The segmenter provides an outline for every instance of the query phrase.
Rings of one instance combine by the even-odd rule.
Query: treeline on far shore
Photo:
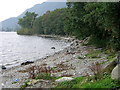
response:
[[[26,12],[26,13],[24,17],[19,19],[18,23],[22,28],[16,33],[23,35],[41,34],[50,35],[60,35],[75,36],[79,39],[85,39],[86,37],[90,37],[88,45],[89,43],[98,47],[106,48],[112,50],[116,50],[116,51],[120,50],[120,31],[119,27],[120,21],[119,13],[120,7],[120,2],[67,2],[67,8],[57,9],[53,11],[48,11],[42,16],[37,17],[37,16],[38,15],[33,12]]]

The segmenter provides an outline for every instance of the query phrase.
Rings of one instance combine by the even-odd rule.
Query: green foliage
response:
[[[33,11],[32,13],[30,12],[26,12],[24,17],[19,19],[18,24],[23,28],[32,28],[33,26],[33,24],[37,15],[37,13],[36,15]]]
[[[70,19],[68,23],[69,23],[68,26],[70,26],[68,29],[72,30],[72,34],[76,36],[81,39],[83,39],[88,36],[91,36],[91,38],[89,42],[94,45],[98,47],[108,48],[110,49],[119,50],[120,48],[120,34],[119,25],[120,19],[118,15],[119,10],[120,8],[120,4],[119,2],[109,3],[100,3],[96,2],[92,3],[84,3],[78,2],[80,3],[68,3],[68,7],[70,8],[71,15],[69,15],[71,19]],[[70,25],[71,23],[71,26]]]
[[[22,28],[26,28],[31,30],[29,31],[25,30],[21,31],[21,30],[17,33],[20,34],[24,34],[20,32],[25,32],[25,34],[40,34],[55,35],[62,35],[75,36],[79,39],[85,39],[86,37],[90,37],[89,45],[90,44],[95,45],[95,46],[109,49],[118,51],[119,49],[120,51],[120,35],[119,24],[120,22],[119,13],[118,13],[120,9],[120,2],[109,2],[111,3],[105,2],[90,2],[92,3],[86,2],[87,3],[81,2],[67,2],[68,8],[57,9],[53,11],[48,11],[42,16],[40,16],[36,18],[37,14],[33,13],[27,12],[23,18],[20,18],[18,23]]]
[[[66,18],[65,19],[66,14],[65,16],[66,12],[65,14],[66,10],[66,8],[62,8],[64,9],[57,9],[53,11],[47,11],[44,15],[37,18],[33,26],[33,29],[37,31],[35,32],[39,34],[44,34],[49,35],[50,34],[61,35],[65,35],[64,28],[63,30],[64,25],[64,21]]]
[[[34,31],[30,29],[26,28],[22,28],[22,29],[17,31],[17,34],[22,35],[32,35]]]

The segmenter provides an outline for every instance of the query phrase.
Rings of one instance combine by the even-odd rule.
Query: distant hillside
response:
[[[1,25],[2,23],[2,27],[4,31],[17,30],[15,29],[19,28],[19,25],[17,23],[19,18],[23,17],[24,15],[27,11],[31,12],[35,12],[36,13],[40,16],[44,14],[45,12],[49,10],[52,11],[58,8],[62,8],[66,7],[66,2],[45,2],[41,4],[38,4],[29,9],[25,10],[22,14],[17,17],[13,17],[5,20],[1,22],[0,23]]]

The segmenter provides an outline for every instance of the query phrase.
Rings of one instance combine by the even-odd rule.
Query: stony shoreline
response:
[[[21,72],[19,71],[23,71],[32,66],[36,66],[34,65],[41,66],[55,68],[62,68],[62,70],[60,72],[52,73],[52,76],[57,76],[55,77],[64,76],[76,77],[85,76],[86,71],[89,75],[93,75],[92,74],[88,67],[89,66],[94,62],[105,62],[106,59],[104,54],[103,56],[102,54],[101,58],[90,59],[84,56],[92,50],[96,50],[96,48],[91,46],[84,46],[80,45],[82,44],[80,40],[78,40],[72,39],[67,41],[71,41],[71,45],[63,50],[59,52],[55,53],[55,54],[42,59],[43,60],[38,60],[31,64],[27,65],[14,67],[10,69],[2,71],[0,79],[2,80],[2,85],[0,87],[7,88],[20,88],[21,84],[22,86],[23,84],[28,77],[28,73],[26,72]],[[47,86],[43,84],[40,84],[44,82],[40,82],[30,87],[35,87],[44,88],[48,86],[51,87],[51,85],[48,85],[49,83],[47,85]],[[17,83],[12,84],[14,83],[17,79]],[[82,57],[83,58],[78,58],[78,57]]]
[[[64,50],[56,52],[52,55],[47,56],[42,58],[35,61],[33,62],[35,63],[27,65],[23,66],[25,65],[21,66],[21,65],[9,68],[8,68],[4,70],[0,69],[0,81],[1,79],[0,83],[1,81],[0,88],[4,87],[5,88],[18,88],[21,86],[19,85],[13,86],[9,85],[13,83],[12,82],[16,81],[14,80],[18,78],[22,80],[22,79],[26,79],[22,77],[24,77],[24,75],[23,76],[21,75],[17,75],[16,72],[20,70],[22,70],[31,66],[32,64],[32,66],[37,65],[38,65],[45,62],[47,58],[48,59],[51,57],[55,57],[53,56],[58,55],[62,53],[68,48],[71,46],[69,46],[64,49]],[[64,40],[68,42],[70,42],[70,39],[72,38],[59,37],[59,40],[60,39]],[[47,35],[41,36],[40,34],[40,37],[44,37],[47,38],[51,37],[54,38],[58,38],[57,36],[52,37],[54,36],[45,36]],[[6,84],[10,84],[8,85],[6,87]],[[19,76],[20,77],[15,77],[15,76]],[[27,76],[28,75],[25,76],[26,78]],[[9,77],[9,81],[8,79]],[[13,74],[14,73],[16,74]]]

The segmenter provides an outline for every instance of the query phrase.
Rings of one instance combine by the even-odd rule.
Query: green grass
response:
[[[107,57],[105,58],[109,61],[102,62],[101,64],[104,64],[108,62],[113,61],[117,59],[116,56],[116,54],[114,53],[109,53]]]
[[[102,58],[99,56],[103,53],[102,52],[101,50],[94,50],[84,56],[88,57],[86,58]]]
[[[20,90],[24,90],[28,85],[28,81],[29,83],[28,79],[27,82],[26,80],[22,86],[21,84]]]
[[[112,80],[110,76],[111,75],[107,75],[106,77],[101,78],[101,79],[96,81],[87,79],[86,77],[78,77],[71,81],[67,81],[60,83],[59,82],[55,88],[118,88],[119,87],[120,89],[120,84],[119,86],[118,81]]]
[[[61,77],[52,77],[50,73],[39,73],[36,77],[35,79],[39,79],[50,80],[55,80]]]
[[[84,59],[84,57],[78,56],[78,59]]]
[[[40,79],[47,80],[51,80],[56,81],[54,80],[58,79],[62,77],[52,77],[50,73],[39,73],[35,78],[36,80]],[[30,79],[26,80],[22,86],[21,85],[20,89],[24,89],[28,86],[29,80]]]
[[[81,77],[78,77],[76,78],[75,79],[71,81],[67,81],[56,84],[58,85],[54,88],[73,88],[74,87],[85,78]]]
[[[115,57],[117,56],[115,54],[111,54],[107,56],[107,59],[110,61],[112,61],[116,59]]]
[[[87,82],[82,85],[81,88],[115,88],[120,87],[120,86],[117,81],[111,79],[109,75],[108,77],[102,79],[98,81],[92,82]]]

